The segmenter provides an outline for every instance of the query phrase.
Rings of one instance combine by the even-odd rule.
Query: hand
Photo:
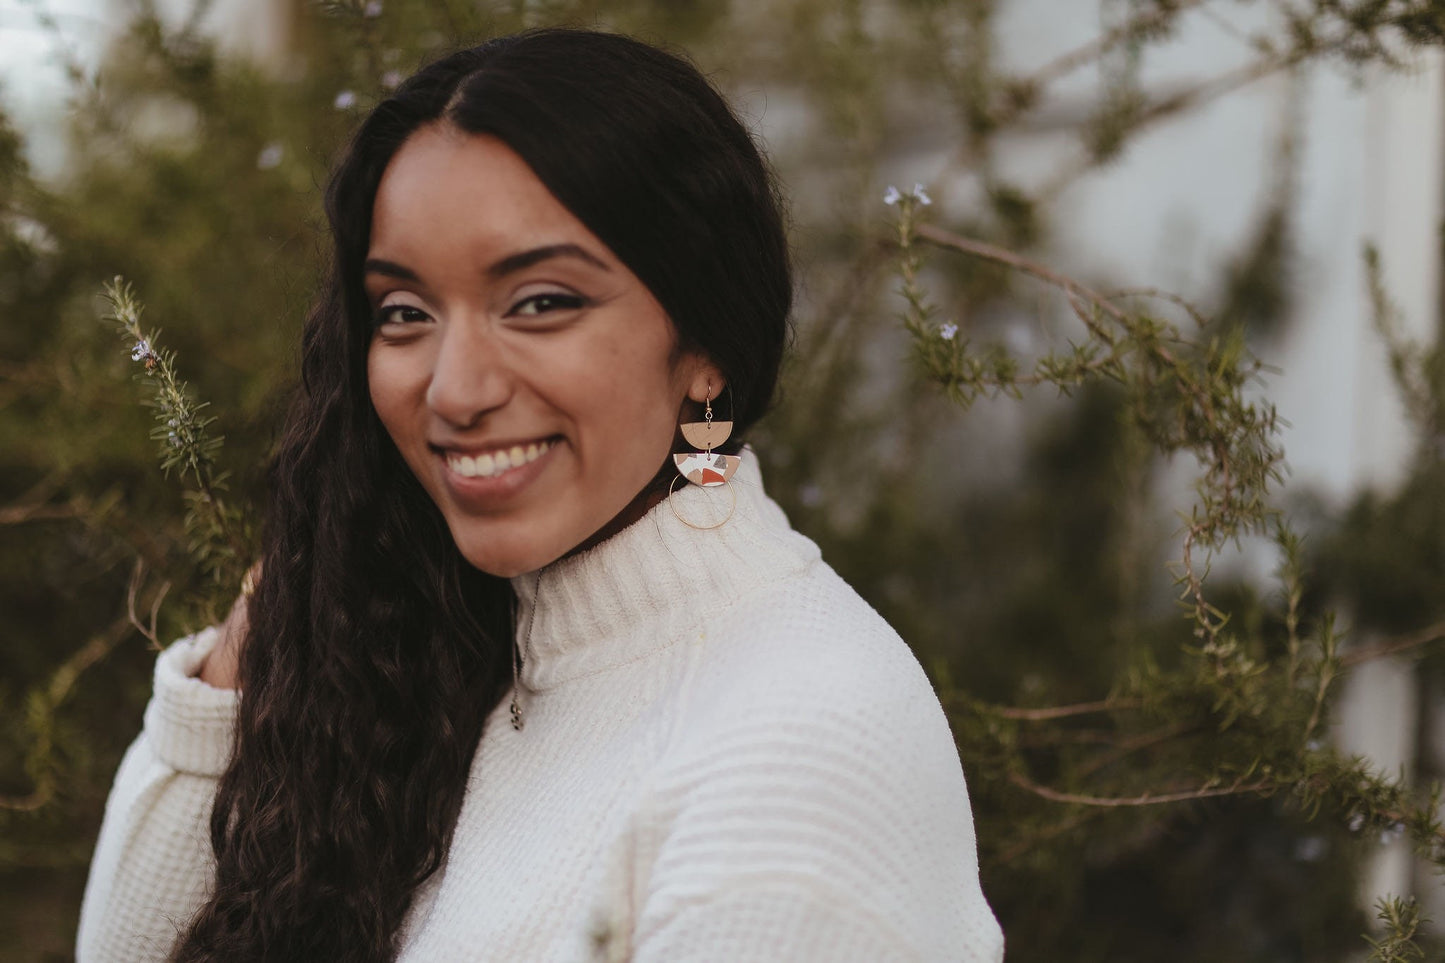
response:
[[[259,567],[253,567],[247,574],[242,591],[235,601],[226,619],[219,629],[220,637],[202,665],[199,675],[200,680],[216,688],[238,689],[238,669],[240,653],[249,631],[248,606],[251,593],[248,589],[259,575]]]

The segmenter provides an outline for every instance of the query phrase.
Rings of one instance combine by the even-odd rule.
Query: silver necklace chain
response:
[[[511,722],[514,730],[522,731],[524,721],[519,701],[520,693],[520,671],[523,660],[522,648],[530,648],[530,642],[537,615],[537,605],[542,577],[539,571],[534,592],[530,614],[524,641],[519,644],[514,635],[512,650],[512,662],[514,681],[510,706]]]

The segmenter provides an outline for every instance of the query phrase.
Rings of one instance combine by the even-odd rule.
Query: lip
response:
[[[497,509],[527,488],[545,469],[562,443],[560,436],[547,436],[540,438],[491,442],[481,445],[431,445],[432,451],[440,470],[440,476],[453,500],[460,506],[468,510],[482,512]],[[469,477],[456,473],[448,463],[448,456],[464,455],[473,457],[509,449],[519,445],[524,448],[531,444],[539,444],[545,441],[550,443],[548,450],[533,461],[518,467],[511,468],[499,475],[491,477]]]
[[[488,441],[484,443],[469,444],[457,442],[450,443],[437,441],[429,441],[428,446],[434,453],[462,455],[474,457],[484,454],[493,454],[516,447],[526,448],[530,445],[561,440],[561,435],[548,435]]]

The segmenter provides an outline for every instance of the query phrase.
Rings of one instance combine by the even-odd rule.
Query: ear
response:
[[[718,366],[702,355],[690,355],[688,363],[690,368],[687,393],[690,400],[701,404],[709,400],[716,400],[726,386],[726,380]]]

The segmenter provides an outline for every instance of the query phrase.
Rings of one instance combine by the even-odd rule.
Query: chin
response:
[[[494,550],[486,551],[469,550],[465,547],[459,545],[462,555],[468,563],[481,572],[501,578],[509,579],[544,567],[551,559],[536,561],[524,556],[498,553]]]
[[[568,555],[588,549],[640,518],[653,503],[640,495],[617,513],[599,520],[582,513],[569,513],[528,511],[485,519],[464,515],[448,520],[449,531],[461,555],[477,570],[500,578],[511,578],[539,570]]]
[[[553,552],[533,540],[531,544],[508,544],[509,540],[496,534],[460,533],[453,529],[452,536],[463,558],[474,568],[489,575],[509,579],[544,567],[565,554],[565,549]]]
[[[477,560],[467,559],[477,569],[489,575],[505,579],[511,579],[544,566],[542,565],[529,565],[504,562],[500,563],[492,559]]]

